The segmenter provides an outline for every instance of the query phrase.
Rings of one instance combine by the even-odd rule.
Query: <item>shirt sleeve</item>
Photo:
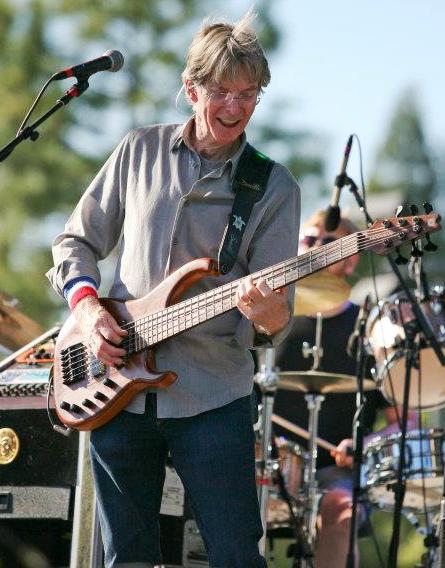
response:
[[[132,133],[131,131],[122,141],[110,156],[84,193],[65,226],[65,230],[55,237],[52,250],[54,265],[46,274],[56,292],[63,297],[66,284],[72,280],[82,278],[91,279],[99,287],[101,278],[97,262],[108,256],[118,242],[122,230],[125,208],[125,195],[128,176],[130,172],[130,144]]]
[[[252,240],[249,250],[249,272],[252,273],[297,256],[301,206],[299,186],[288,170],[280,164],[275,164],[270,177],[265,195],[264,214]],[[284,329],[272,336],[263,335],[256,332],[251,322],[245,318],[241,318],[236,331],[236,338],[239,344],[249,349],[264,347],[274,347],[283,341],[292,327],[291,317],[288,325]],[[290,285],[287,289],[287,296],[290,313],[293,313],[295,285]],[[260,201],[256,206],[262,206]]]

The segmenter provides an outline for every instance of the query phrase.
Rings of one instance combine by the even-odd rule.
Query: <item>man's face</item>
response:
[[[322,246],[335,241],[340,238],[346,236],[344,232],[338,229],[335,231],[328,232],[322,227],[314,225],[312,226],[304,227],[303,234],[299,244],[299,254],[303,253],[313,248]],[[357,255],[340,261],[327,267],[325,270],[331,274],[341,277],[349,276],[353,271],[358,259]]]
[[[210,83],[203,86],[197,86],[193,88],[194,96],[192,95],[199,138],[207,141],[212,146],[221,147],[231,144],[236,141],[245,129],[256,107],[258,92],[258,85],[248,79],[245,75],[241,74],[236,81],[225,80],[220,83]]]

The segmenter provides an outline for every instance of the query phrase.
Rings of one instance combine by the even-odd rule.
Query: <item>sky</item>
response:
[[[414,88],[423,120],[427,141],[438,155],[445,152],[445,79],[444,70],[445,48],[445,3],[441,0],[390,0],[384,1],[322,0],[272,0],[274,7],[272,14],[275,22],[284,37],[277,54],[269,56],[272,80],[261,103],[265,105],[285,95],[290,101],[286,123],[297,130],[304,128],[317,133],[327,140],[323,155],[327,162],[327,179],[334,181],[340,166],[346,142],[350,134],[356,133],[360,139],[364,161],[365,183],[373,168],[376,152],[384,141],[397,102],[405,90]],[[347,173],[359,183],[359,159],[358,148],[354,140]],[[239,17],[252,3],[238,0],[232,16]]]

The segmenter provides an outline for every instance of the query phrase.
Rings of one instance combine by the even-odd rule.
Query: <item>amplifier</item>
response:
[[[20,399],[18,406],[15,398],[11,397],[6,400],[0,400],[0,519],[58,519],[67,521],[72,519],[77,473],[78,433],[74,432],[67,438],[55,432],[50,425],[45,408],[35,408],[44,405],[45,401],[44,397],[28,397]],[[13,408],[19,406],[34,406],[34,408]]]
[[[8,395],[0,396],[0,533],[4,538],[0,546],[0,567],[24,566],[19,559],[22,554],[43,558],[46,564],[40,558],[41,566],[69,566],[73,513],[76,488],[78,453],[78,432],[73,432],[69,438],[55,432],[50,425],[46,410],[46,398],[42,396],[11,396],[12,390],[8,387]],[[20,391],[27,394],[29,385],[25,385]]]

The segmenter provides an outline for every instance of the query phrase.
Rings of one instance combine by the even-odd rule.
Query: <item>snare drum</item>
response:
[[[444,463],[444,433],[442,429],[408,431],[406,437],[404,478],[406,486],[403,508],[413,512],[436,511],[440,506],[443,487]],[[366,488],[370,500],[379,508],[386,511],[393,511],[395,498],[394,489],[397,483],[397,479],[400,450],[400,432],[386,436],[377,437],[368,444],[365,450],[363,473],[364,477],[363,484]]]
[[[291,442],[283,437],[277,437],[275,440],[278,452],[278,464],[283,477],[285,486],[290,497],[295,502],[301,496],[303,487],[304,476],[308,462],[308,454],[298,444]],[[272,485],[269,490],[269,495],[267,509],[267,524],[269,528],[275,528],[281,526],[288,526],[290,523],[290,514],[288,505],[281,497],[277,479],[272,479]],[[256,442],[256,450],[257,460],[261,455],[261,447],[260,442]]]
[[[411,305],[403,294],[393,294],[389,299],[382,301],[372,309],[367,324],[367,333],[369,350],[376,360],[376,375],[377,385],[390,403],[397,405],[403,405],[403,393],[405,381],[405,333],[403,325],[409,323],[415,319]],[[419,346],[419,357],[414,362],[411,375],[409,402],[409,408],[436,409],[445,407],[445,368],[441,366],[433,349],[422,340]],[[420,302],[420,307],[427,321],[431,327],[440,345],[445,346],[445,307],[443,289],[437,286],[431,293],[431,300]]]

